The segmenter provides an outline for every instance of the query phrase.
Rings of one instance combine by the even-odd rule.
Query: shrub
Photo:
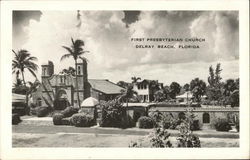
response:
[[[16,125],[21,122],[21,120],[19,114],[14,113],[13,115],[12,113],[12,125]]]
[[[151,133],[150,143],[151,141],[151,147],[158,148],[171,148],[172,146],[172,144],[169,139],[170,135],[171,134],[167,132],[167,130],[160,127],[156,127],[154,131],[152,135]]]
[[[79,127],[89,127],[94,125],[95,124],[94,121],[93,117],[91,116],[80,113],[76,113],[78,114],[74,114],[71,118],[71,122],[74,126]]]
[[[63,118],[61,121],[62,125],[72,125],[71,122],[71,117],[66,117],[68,118]]]
[[[44,117],[48,115],[49,111],[48,107],[37,107],[36,112],[37,116],[40,117]]]
[[[145,129],[149,128],[153,128],[154,126],[154,122],[152,118],[144,116],[143,116],[138,119],[139,127],[140,128],[145,128]]]
[[[114,127],[125,128],[130,127],[132,121],[129,122],[129,120],[128,116],[126,112],[126,107],[123,106],[121,102],[117,99],[116,99],[109,101],[102,104],[101,103],[102,110],[100,122],[100,126],[103,127]]]
[[[53,116],[53,124],[56,125],[62,125],[63,124],[62,121],[63,117],[64,119],[64,115],[60,113],[55,113]]]
[[[200,124],[199,120],[193,120],[193,121],[190,126],[191,131],[195,131],[200,130],[201,126],[200,128]]]
[[[215,123],[215,127],[217,131],[228,131],[232,129],[231,126],[227,120],[223,119],[220,119]]]
[[[68,107],[61,112],[64,116],[65,117],[70,117],[74,114],[78,113],[78,108],[72,107]]]
[[[182,135],[177,138],[178,142],[177,147],[184,148],[197,148],[201,147],[199,137],[195,135],[191,134],[188,136],[186,136]]]

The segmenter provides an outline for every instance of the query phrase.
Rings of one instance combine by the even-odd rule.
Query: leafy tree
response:
[[[74,41],[74,40],[75,39],[71,38],[72,45],[69,47],[65,46],[61,46],[68,51],[68,54],[63,55],[61,58],[61,60],[65,59],[66,58],[73,57],[73,58],[75,62],[75,70],[77,70],[77,61],[78,59],[82,59],[83,61],[87,61],[87,59],[83,57],[84,54],[90,51],[85,51],[83,48],[85,44],[84,45],[84,41],[83,41],[79,39],[78,39]],[[76,81],[77,95],[78,103],[80,109],[80,101],[78,89],[78,79],[76,75]]]
[[[165,94],[163,89],[159,90],[154,93],[154,98],[156,102],[161,102],[165,100],[166,98],[166,94]]]
[[[183,87],[183,88],[186,92],[190,90],[190,85],[186,83]]]
[[[176,95],[180,93],[181,89],[181,86],[176,82],[172,82],[170,85],[170,97],[173,99],[175,99]]]
[[[239,106],[239,90],[234,90],[230,97],[230,101],[231,107]]]
[[[17,76],[17,80],[19,77],[20,71],[22,75],[22,78],[24,86],[26,86],[26,84],[24,76],[24,70],[26,69],[36,78],[35,70],[36,71],[37,71],[38,65],[33,62],[38,60],[36,59],[38,58],[31,56],[31,54],[26,50],[22,49],[17,52],[16,52],[13,50],[12,50],[15,56],[14,55],[14,60],[12,60],[12,74],[14,74],[14,72]]]
[[[220,63],[219,62],[216,66],[215,73],[215,85],[219,85],[220,83],[221,78],[222,79],[220,75],[220,74],[222,70],[220,67]]]
[[[236,87],[236,83],[233,79],[230,79],[226,80],[226,84],[225,82],[223,89],[224,87],[224,95],[226,96],[230,96],[233,91],[237,89]]]
[[[198,79],[200,78],[197,78],[193,79],[190,83],[190,89],[193,94],[193,97],[195,101],[200,102],[201,98],[201,96],[203,96],[205,94],[206,90],[206,83],[202,80]]]
[[[223,85],[221,81],[221,79],[222,79],[220,75],[222,70],[221,67],[220,63],[219,62],[216,66],[216,67],[215,71],[212,66],[209,67],[209,71],[208,84],[210,85],[208,85],[206,93],[209,100],[212,101],[221,101],[219,100],[223,99],[223,93],[222,89]]]
[[[149,87],[152,92],[152,93],[155,97],[155,93],[160,90],[162,89],[162,87],[160,83],[159,84],[158,80],[153,80],[151,81],[150,82]]]

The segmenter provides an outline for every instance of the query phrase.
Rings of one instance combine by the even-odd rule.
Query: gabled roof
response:
[[[122,92],[120,91],[125,89],[121,87],[114,83],[109,81],[110,80],[102,79],[88,79],[88,80],[90,84],[93,89],[101,92],[107,94],[119,94]]]

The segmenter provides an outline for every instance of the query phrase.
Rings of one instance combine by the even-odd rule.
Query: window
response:
[[[65,76],[60,76],[60,83],[65,83]]]
[[[208,113],[204,113],[203,116],[203,123],[210,123],[210,115]]]
[[[43,68],[43,75],[46,75],[47,68]]]
[[[81,73],[81,68],[82,67],[78,66],[78,75],[82,74]]]

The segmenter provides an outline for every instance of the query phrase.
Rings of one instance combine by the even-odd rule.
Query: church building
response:
[[[49,60],[47,64],[43,64],[42,67],[41,84],[36,92],[32,94],[33,102],[38,106],[48,106],[50,105],[55,107],[59,106],[65,108],[61,106],[67,106],[69,105],[74,106],[78,106],[78,103],[80,103],[85,99],[91,96],[91,97],[95,98],[100,101],[101,100],[107,101],[113,99],[117,96],[121,94],[121,90],[125,89],[106,79],[88,79],[87,62],[82,60],[77,62],[76,69],[76,75],[74,76],[70,74],[54,74],[54,63]],[[78,102],[77,92],[79,92],[79,98],[80,102]],[[77,78],[77,85],[76,82],[76,76]]]

